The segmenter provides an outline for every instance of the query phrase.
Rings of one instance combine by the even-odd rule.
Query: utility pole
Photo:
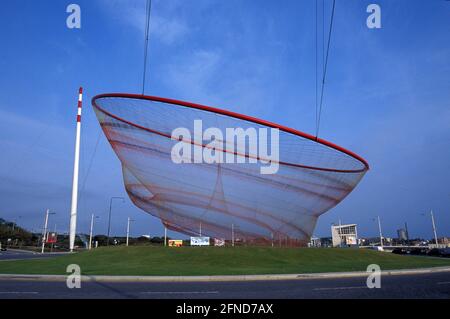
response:
[[[82,103],[82,98],[83,90],[80,86],[79,92],[78,105],[78,110],[77,117],[75,149],[74,162],[73,178],[72,193],[72,198],[70,218],[70,251],[73,252],[75,240],[76,233],[77,213],[78,190],[79,168],[80,146],[81,121]]]
[[[201,238],[202,234],[202,224],[200,221],[199,230],[199,235]]]
[[[167,246],[167,228],[165,225],[164,230],[164,246]]]
[[[378,223],[379,232],[380,240],[380,246],[383,247],[383,238],[382,234],[381,225],[380,217],[378,216],[377,215]]]
[[[431,211],[431,217],[433,229],[435,240],[436,245],[438,245],[438,240],[436,228],[434,216],[432,209]]]
[[[108,223],[107,244],[108,247],[109,245],[110,240],[111,222],[112,204],[112,203],[114,199],[121,199],[123,203],[126,200],[122,197],[111,197],[110,200],[109,214]]]
[[[19,220],[23,217],[21,216],[17,216],[19,217],[15,218],[12,224],[12,230],[14,233],[15,227],[17,225],[18,221]]]
[[[17,222],[17,218],[14,218],[11,224],[12,224],[11,226],[11,230],[13,233],[15,229],[15,225]]]
[[[57,239],[57,230],[56,232],[57,228],[57,224],[55,222],[54,229],[54,233]],[[53,242],[51,245],[51,252],[53,252],[54,244]]]
[[[44,253],[45,245],[46,239],[47,241],[48,223],[49,215],[53,215],[56,213],[50,213],[50,211],[51,210],[47,209],[45,217],[44,230],[43,234],[42,241],[41,253]]]
[[[93,229],[94,225],[94,218],[99,218],[99,217],[94,215],[93,213],[91,216],[90,234],[89,244],[89,248],[87,249],[91,250],[92,248]]]
[[[406,237],[408,241],[409,239],[409,235],[407,223],[405,221],[405,225]]]
[[[129,216],[128,218],[127,229],[126,244],[127,248],[129,245],[129,241],[130,227],[130,223],[135,220],[132,220]]]
[[[234,234],[234,224],[232,224],[232,247],[236,246],[235,245]]]

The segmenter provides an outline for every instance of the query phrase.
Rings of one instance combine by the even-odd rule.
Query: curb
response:
[[[41,255],[43,254],[37,251],[26,250],[20,249],[11,249],[11,248],[7,250],[11,252],[23,253],[27,253],[31,255]],[[44,252],[44,255],[63,255],[70,254],[69,252]]]
[[[181,282],[206,282],[261,281],[284,280],[319,279],[345,278],[356,277],[367,277],[369,273],[362,271],[357,272],[340,272],[326,273],[294,274],[240,275],[208,276],[95,276],[81,276],[81,281],[92,282]],[[67,275],[31,275],[9,274],[0,274],[0,280],[23,280],[46,281],[66,281]],[[434,267],[432,268],[396,270],[388,270],[380,272],[385,276],[404,275],[424,274],[446,272],[450,272],[450,267]]]
[[[37,254],[38,252],[33,251],[29,250],[17,249],[12,248],[8,248],[7,252],[8,251],[13,252],[22,253]]]

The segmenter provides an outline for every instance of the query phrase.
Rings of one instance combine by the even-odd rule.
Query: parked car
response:
[[[427,255],[427,248],[414,248],[410,250],[410,254],[413,255]]]
[[[440,249],[434,248],[432,249],[428,252],[429,257],[430,256],[439,257],[441,256]]]
[[[450,258],[450,247],[445,248],[441,249],[441,256],[444,257]]]
[[[445,257],[450,258],[450,248],[433,248],[435,249],[431,249],[428,253],[429,256],[441,257]]]
[[[392,253],[397,254],[402,254],[400,255],[407,254],[407,250],[403,248],[397,248],[393,249]]]

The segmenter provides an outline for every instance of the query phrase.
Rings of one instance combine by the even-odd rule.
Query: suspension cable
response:
[[[102,131],[101,127],[98,132],[96,141],[95,146],[93,152],[89,161],[88,167],[85,175],[81,184],[82,185],[81,188],[79,198],[79,202],[81,202],[81,200],[83,197],[86,185],[86,183],[90,174],[91,169],[93,165],[94,159],[96,156],[96,155],[100,140]]]
[[[322,0],[322,68],[324,68],[325,64],[325,0]]]
[[[315,23],[315,113],[316,129],[317,131],[318,119],[318,0],[316,0],[315,3],[315,18],[316,16]]]
[[[331,38],[333,26],[334,17],[335,9],[335,0],[333,0],[330,25],[328,37],[327,49],[326,51],[325,62],[323,72],[322,84],[321,91],[319,109],[318,114],[318,118],[316,130],[316,139],[318,138],[320,126],[322,108],[323,104],[325,82],[327,71],[328,60],[330,47]]]
[[[150,25],[151,10],[152,6],[152,2],[151,0],[147,0],[146,7],[146,11],[145,32],[145,38],[144,59],[143,79],[142,84],[142,95],[144,95],[145,91],[145,85],[146,79],[148,50],[149,37]]]

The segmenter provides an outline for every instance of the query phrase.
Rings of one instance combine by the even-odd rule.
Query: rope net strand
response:
[[[292,245],[304,245],[310,238],[319,216],[338,204],[353,190],[369,168],[367,162],[356,154],[326,141],[292,129],[261,120],[222,110],[190,103],[149,96],[122,94],[103,94],[93,98],[92,104],[104,133],[121,162],[126,190],[134,205],[159,218],[170,229],[190,235],[198,235],[201,226],[202,235],[231,240],[233,226],[235,240],[250,243],[270,244],[274,238]],[[264,175],[259,172],[263,163],[213,163],[177,164],[172,161],[171,150],[179,140],[170,138],[174,129],[184,127],[194,133],[194,120],[202,120],[204,128],[216,127],[225,132],[227,128],[256,128],[279,128],[279,169],[276,174]],[[251,154],[252,149],[246,149],[244,154],[258,159],[258,154]]]

